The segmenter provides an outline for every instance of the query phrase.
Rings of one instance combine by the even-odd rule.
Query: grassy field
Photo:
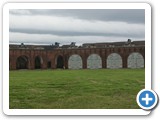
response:
[[[139,91],[144,88],[145,82],[145,69],[120,69],[116,70],[112,69],[100,69],[98,70],[26,70],[10,71],[9,89],[9,105],[10,109],[67,109],[71,109],[69,108],[76,109],[99,109],[124,109],[139,108],[136,102],[136,96]]]

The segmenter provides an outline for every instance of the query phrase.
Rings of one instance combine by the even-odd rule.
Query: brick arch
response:
[[[122,68],[123,64],[122,56],[118,53],[114,53],[116,52],[112,53],[108,55],[106,60],[107,68],[117,69],[118,68]]]
[[[11,68],[12,59],[10,58],[9,58],[9,71]]]
[[[102,68],[102,59],[99,54],[97,54],[93,53],[95,54],[90,54],[87,59],[87,68],[91,69],[95,69]]]
[[[27,56],[29,64],[28,67],[28,69],[35,69],[34,66],[34,59],[36,55],[38,55],[42,56],[43,60],[43,64],[42,69],[46,69],[47,67],[47,63],[49,60],[50,64],[49,66],[54,69],[56,68],[56,63],[57,57],[58,55],[62,55],[64,59],[65,67],[66,69],[68,66],[68,60],[71,54],[77,54],[81,56],[83,63],[83,68],[86,69],[87,67],[87,58],[92,54],[96,54],[100,56],[102,60],[102,67],[105,68],[106,68],[107,65],[106,60],[108,56],[112,53],[117,53],[121,55],[123,63],[123,68],[127,68],[127,59],[130,54],[130,53],[135,52],[140,52],[143,57],[145,63],[145,47],[143,46],[138,46],[136,47],[116,47],[110,48],[112,47],[100,48],[84,48],[66,49],[56,49],[50,50],[44,49],[44,50],[26,49],[10,49],[9,52],[9,56],[11,59],[10,64],[11,62],[11,70],[17,69],[16,68],[16,60],[19,56],[23,55]]]
[[[54,56],[51,54],[48,55],[47,53],[46,62],[46,68],[48,69],[55,68],[53,66]]]
[[[53,55],[53,59],[56,65],[57,56],[58,57],[59,56],[63,56],[63,54],[59,53],[57,53]]]
[[[144,59],[143,55],[139,52],[133,52],[129,54],[127,58],[127,67],[130,68],[144,68]]]
[[[34,58],[34,68],[37,69],[41,69],[43,64],[43,59],[40,55],[36,55]]]
[[[61,69],[65,67],[64,55],[62,54],[56,54],[54,59],[55,67],[56,68],[61,68]]]
[[[91,55],[94,54],[98,54],[96,55],[100,56],[101,60],[103,56],[102,56],[100,52],[94,51],[90,51],[92,52],[86,52],[85,56],[87,60],[87,58]]]
[[[16,69],[28,69],[29,67],[29,57],[28,57],[25,55],[21,55],[17,57],[16,60]]]
[[[70,56],[71,57],[73,55],[79,55],[82,59],[83,57],[83,55],[81,53],[77,52],[69,54],[67,54],[67,56],[68,60]]]
[[[82,57],[78,54],[73,54],[69,56],[68,61],[68,68],[71,69],[82,69],[83,68],[83,64]]]

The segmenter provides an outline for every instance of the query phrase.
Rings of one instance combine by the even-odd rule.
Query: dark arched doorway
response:
[[[21,56],[17,58],[16,63],[16,69],[28,69],[28,58],[25,56]]]
[[[9,71],[11,68],[11,59],[9,57]]]
[[[48,61],[47,64],[47,68],[50,69],[51,67],[51,61]]]
[[[56,68],[63,68],[64,66],[64,61],[62,56],[58,56],[57,59],[57,63]]]
[[[35,59],[35,69],[41,69],[41,65],[42,61],[41,57],[37,56]]]

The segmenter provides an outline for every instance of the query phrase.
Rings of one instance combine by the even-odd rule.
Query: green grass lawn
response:
[[[136,96],[139,91],[145,87],[145,69],[109,69],[89,70],[85,70],[26,70],[10,71],[9,82],[9,105],[10,109],[77,109],[132,109],[139,108],[136,102]]]

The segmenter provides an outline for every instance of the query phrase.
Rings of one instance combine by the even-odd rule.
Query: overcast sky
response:
[[[9,23],[10,39],[10,43],[16,43],[21,44],[19,43],[34,44],[53,44],[58,41],[61,45],[68,44],[75,41],[78,46],[84,43],[106,42],[123,41],[127,41],[127,39],[131,39],[134,41],[141,40],[145,40],[145,10],[143,9],[100,9],[71,9],[66,10],[64,9],[50,9],[46,10],[42,9],[25,9],[23,10],[15,9],[10,11],[10,19]]]

